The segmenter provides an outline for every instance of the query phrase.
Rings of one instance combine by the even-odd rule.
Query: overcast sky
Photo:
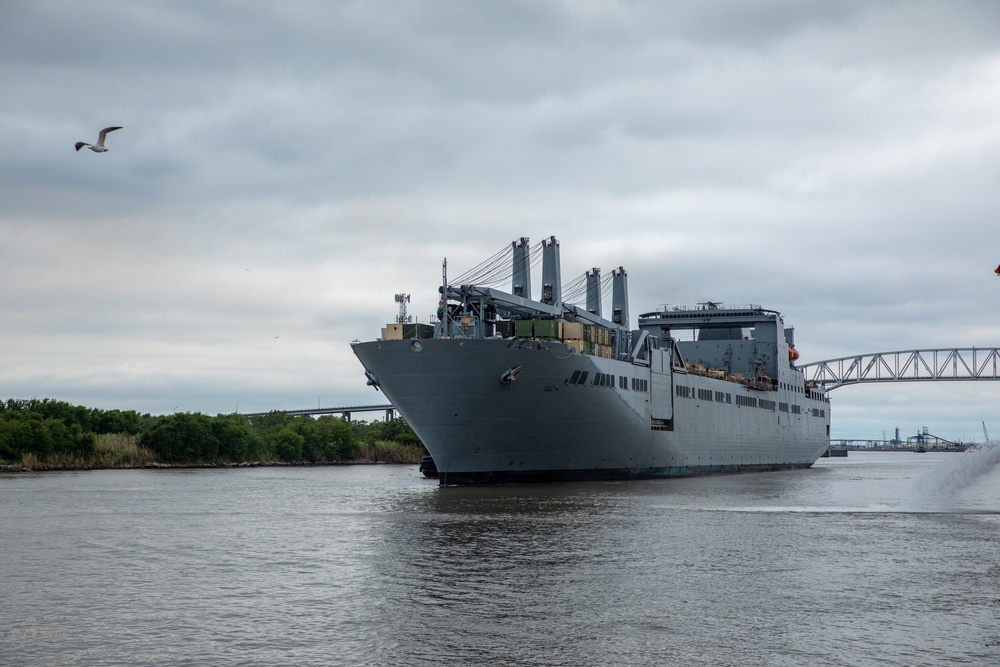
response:
[[[782,312],[805,362],[863,353],[937,347],[1000,346],[1000,216],[1000,4],[993,2],[811,2],[387,1],[327,2],[104,2],[0,0],[0,393],[3,398],[54,398],[92,407],[210,414],[384,402],[366,381],[348,343],[372,338],[396,315],[395,292],[411,293],[410,313],[426,323],[436,305],[442,258],[455,276],[522,237],[560,239],[564,283],[594,266],[628,270],[632,315],[666,304],[753,303]],[[845,387],[831,393],[835,439],[914,435],[922,426],[945,438],[982,439],[981,421],[1000,434],[1000,381]],[[121,125],[102,154],[72,148],[109,125]]]

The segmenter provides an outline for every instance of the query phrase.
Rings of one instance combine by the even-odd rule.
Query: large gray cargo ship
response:
[[[371,384],[382,391],[429,449],[442,485],[530,481],[630,479],[809,467],[829,448],[829,399],[819,387],[810,386],[795,365],[794,329],[785,327],[780,313],[757,306],[735,306],[712,303],[664,308],[639,315],[636,330],[629,327],[626,271],[620,267],[604,278],[596,267],[566,286],[565,299],[561,282],[558,240],[550,236],[532,250],[525,237],[450,285],[444,269],[437,321],[433,326],[398,321],[387,326],[379,340],[351,344]],[[530,299],[532,257],[542,255],[540,299]],[[602,316],[602,294],[612,293],[611,318]],[[510,292],[489,286],[510,278]]]

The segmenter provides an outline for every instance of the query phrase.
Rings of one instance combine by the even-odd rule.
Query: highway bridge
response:
[[[955,381],[1000,380],[1000,348],[994,347],[949,348],[925,349],[872,353],[815,362],[797,366],[803,372],[807,382],[812,382],[828,391],[842,386],[869,383],[926,381]]]
[[[395,408],[390,404],[380,404],[376,405],[361,405],[338,407],[297,409],[293,410],[276,410],[268,412],[246,413],[242,416],[253,417],[265,416],[274,413],[286,415],[299,416],[304,415],[315,416],[333,414],[340,415],[347,420],[350,421],[352,413],[367,412],[384,412],[386,421],[393,419],[395,415]]]
[[[827,391],[847,385],[894,382],[1000,380],[1000,347],[972,348],[942,348],[870,353],[809,363],[797,366],[803,372],[807,382],[811,382]],[[350,420],[352,413],[371,412],[383,412],[387,421],[395,418],[395,408],[390,404],[376,404],[335,407],[272,411],[288,415],[308,415],[312,416],[336,414]],[[244,413],[247,417],[264,416],[270,412]]]

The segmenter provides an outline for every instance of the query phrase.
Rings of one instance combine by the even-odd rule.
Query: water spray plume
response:
[[[970,449],[963,453],[948,458],[944,463],[920,478],[913,492],[914,500],[941,501],[952,499],[957,493],[971,486],[978,480],[990,473],[1000,465],[1000,442],[987,442],[980,448]]]

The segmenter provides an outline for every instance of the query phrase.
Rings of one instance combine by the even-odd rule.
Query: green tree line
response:
[[[0,405],[0,464],[39,468],[130,467],[155,464],[200,465],[251,463],[336,463],[370,461],[417,463],[427,450],[402,418],[381,422],[348,421],[338,417],[291,416],[278,412],[256,417],[236,414],[210,416],[199,413],[178,413],[159,417],[127,411],[87,408],[52,399],[10,399]]]

